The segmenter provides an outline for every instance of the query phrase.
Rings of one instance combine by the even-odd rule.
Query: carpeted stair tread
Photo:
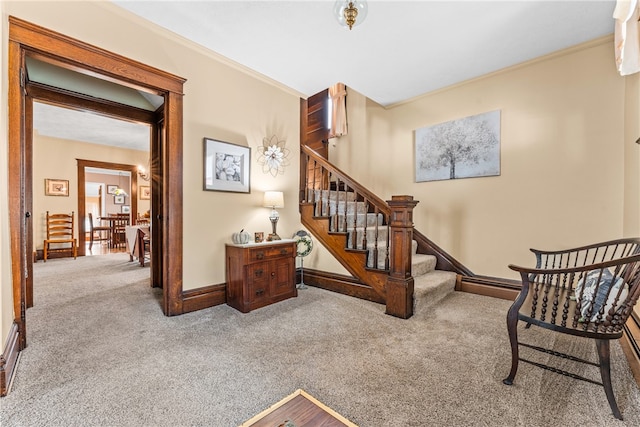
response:
[[[412,258],[411,273],[414,278],[434,271],[437,261],[436,257],[432,255],[422,254],[417,254],[413,253]]]
[[[426,312],[429,308],[440,302],[441,300],[454,291],[456,282],[456,274],[453,272],[439,270],[435,270],[426,274],[414,278],[414,313],[418,314]]]

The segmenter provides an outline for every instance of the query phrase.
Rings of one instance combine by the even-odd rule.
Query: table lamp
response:
[[[268,235],[267,240],[269,241],[278,240],[282,239],[277,235],[276,230],[277,223],[279,219],[279,215],[275,208],[279,208],[284,207],[283,192],[277,191],[266,191],[264,195],[264,201],[263,206],[272,208],[272,210],[269,218],[271,222],[272,226],[272,233]]]

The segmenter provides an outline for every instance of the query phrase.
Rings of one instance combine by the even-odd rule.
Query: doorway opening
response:
[[[30,58],[61,68],[162,97],[164,101],[162,107],[153,113],[150,158],[152,180],[151,215],[153,238],[157,242],[151,255],[153,261],[152,274],[163,288],[162,309],[166,316],[182,314],[182,90],[185,79],[179,77],[13,17],[9,17],[9,61],[8,65],[9,85],[9,157],[9,217],[12,261],[14,322],[16,326],[18,349],[23,350],[27,344],[26,312],[28,283],[33,277],[33,224],[31,220],[33,204],[32,124],[34,100],[61,105],[82,111],[92,111],[129,120],[140,120],[123,114],[120,104],[96,103],[97,97],[64,91],[50,91],[46,84],[30,84],[26,61]],[[79,221],[81,236],[85,232],[84,221]]]

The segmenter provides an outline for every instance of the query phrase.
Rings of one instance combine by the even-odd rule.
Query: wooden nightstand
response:
[[[251,243],[242,245],[232,244],[226,244],[226,294],[227,304],[244,313],[289,298],[297,296],[297,291],[295,283],[295,267],[296,245],[292,239],[282,240],[255,244]]]

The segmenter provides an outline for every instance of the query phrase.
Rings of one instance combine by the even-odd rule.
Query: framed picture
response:
[[[150,192],[150,186],[141,186],[139,187],[140,193],[140,199],[143,200],[150,200],[151,193]]]
[[[121,213],[128,213],[126,214],[130,213],[130,206],[128,205],[125,205],[121,206]]]
[[[124,204],[125,200],[125,196],[123,195],[117,195],[115,196],[114,197],[114,204]]]
[[[207,138],[204,138],[204,190],[211,191],[237,192],[242,193],[250,193],[250,148]]]
[[[45,196],[64,196],[69,197],[69,180],[53,179],[45,179]]]
[[[496,110],[417,129],[415,133],[415,174],[416,182],[444,180],[475,177],[500,176],[500,110]]]
[[[118,188],[118,186],[116,185],[107,185],[107,193],[110,194],[115,194]]]

